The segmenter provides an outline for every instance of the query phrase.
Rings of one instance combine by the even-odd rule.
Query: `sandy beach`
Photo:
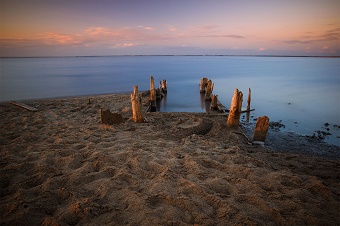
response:
[[[39,110],[32,112],[8,103],[0,103],[0,119],[1,129],[0,152],[1,186],[0,213],[1,225],[337,225],[340,221],[340,152],[339,147],[315,141],[302,136],[281,133],[270,129],[265,146],[250,145],[239,132],[243,132],[250,137],[251,133],[248,128],[229,129],[226,125],[227,115],[214,113],[145,113],[146,123],[136,123],[131,120],[130,94],[116,94],[112,95],[92,96],[89,104],[88,97],[80,97],[40,100],[23,102]],[[124,123],[112,125],[100,124],[100,108],[123,114]]]

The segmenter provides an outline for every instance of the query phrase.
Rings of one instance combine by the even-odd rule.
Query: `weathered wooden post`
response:
[[[216,95],[212,94],[211,110],[212,109],[216,110],[218,108],[217,105],[218,99],[218,95]]]
[[[246,122],[249,122],[250,118],[250,111],[247,111],[246,114]]]
[[[250,108],[251,98],[251,90],[252,89],[248,88],[248,92],[247,107],[247,112],[250,112]]]
[[[250,112],[251,108],[250,110],[251,96],[251,90],[252,89],[248,88],[248,94],[247,105],[246,120],[248,123],[250,119]]]
[[[161,92],[163,93],[167,93],[167,81],[166,80],[162,80],[160,83],[161,87],[159,88],[161,88]]]
[[[150,102],[149,100],[150,106],[150,110],[151,112],[155,112],[157,108],[156,107],[156,92],[154,84],[154,78],[152,75],[150,78]]]
[[[266,116],[262,116],[264,117],[258,117],[254,132],[253,137],[253,143],[260,143],[260,144],[265,142],[266,136],[268,131],[269,123],[269,118]]]
[[[230,107],[227,123],[227,125],[232,126],[230,127],[235,127],[239,125],[239,121],[240,117],[242,104],[243,96],[242,92],[241,92],[237,89],[235,89]]]
[[[206,87],[205,98],[205,100],[211,100],[211,94],[213,90],[214,86],[214,83],[213,85],[212,80],[208,80]]]
[[[131,93],[130,99],[131,97],[132,111],[132,117],[134,122],[144,122],[145,120],[142,111],[142,99],[140,95],[138,93],[138,85],[134,86],[134,91],[132,95]]]
[[[200,84],[200,93],[202,93],[206,92],[206,88],[208,80],[207,78],[203,77],[202,78]]]

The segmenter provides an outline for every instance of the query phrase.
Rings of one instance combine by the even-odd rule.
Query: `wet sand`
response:
[[[7,103],[0,104],[1,142],[0,140],[1,198],[0,215],[1,225],[337,225],[340,221],[340,168],[339,147],[325,144],[292,134],[284,134],[270,130],[266,146],[249,145],[244,137],[237,132],[245,132],[249,137],[252,132],[243,127],[233,131],[226,127],[227,116],[223,114],[189,113],[145,113],[146,123],[134,123],[131,119],[131,107],[129,94],[114,95],[94,96],[90,104],[87,97],[26,101],[25,103],[39,110],[35,113]],[[125,123],[110,126],[100,124],[100,108],[108,109],[123,114]]]

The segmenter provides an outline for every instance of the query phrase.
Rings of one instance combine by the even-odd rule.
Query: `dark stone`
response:
[[[105,110],[101,109],[101,117],[100,123],[102,124],[106,124],[110,125],[123,123],[124,121],[124,120],[121,114],[117,113],[112,113],[108,110]]]

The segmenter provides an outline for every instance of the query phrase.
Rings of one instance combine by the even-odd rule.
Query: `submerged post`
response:
[[[150,110],[151,112],[155,112],[156,110],[156,92],[154,84],[154,78],[152,75],[150,78]]]
[[[142,111],[142,101],[141,97],[138,93],[138,85],[134,86],[134,91],[132,95],[131,93],[130,99],[131,97],[132,111],[132,117],[134,122],[144,122],[145,120]]]
[[[217,110],[215,109],[219,108],[217,107],[218,99],[218,95],[216,95],[212,94],[211,109]]]
[[[230,107],[227,123],[227,125],[232,126],[230,127],[235,127],[239,125],[239,121],[241,112],[243,96],[242,92],[241,92],[237,89],[235,89]]]
[[[269,123],[269,118],[266,116],[262,116],[264,117],[258,117],[254,132],[253,137],[253,143],[259,143],[261,144],[265,142],[266,136],[268,131]]]
[[[207,78],[203,77],[202,78],[200,84],[200,93],[205,93],[206,92],[206,88],[208,80]]]
[[[206,85],[205,100],[211,100],[211,95],[214,87],[214,83],[213,85],[212,80],[208,80],[207,84]]]

